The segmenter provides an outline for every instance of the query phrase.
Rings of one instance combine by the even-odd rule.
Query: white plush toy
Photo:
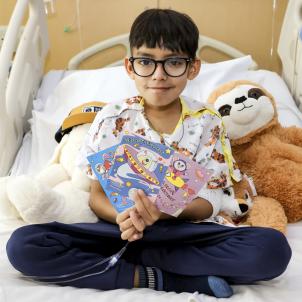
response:
[[[104,103],[96,102],[90,102],[77,107],[71,111],[69,115],[64,121],[62,126],[56,134],[56,140],[60,142],[56,149],[50,162],[40,173],[33,177],[25,175],[14,177],[5,177],[0,179],[0,195],[1,201],[0,212],[8,218],[21,218],[27,223],[44,223],[54,221],[66,223],[89,222],[96,222],[98,219],[89,206],[90,179],[76,165],[76,158],[85,136],[96,114],[104,105]]]

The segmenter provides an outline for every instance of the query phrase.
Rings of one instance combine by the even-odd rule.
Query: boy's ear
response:
[[[189,80],[193,80],[199,73],[201,67],[201,63],[200,59],[197,58],[191,63],[188,74],[188,78]]]
[[[134,80],[134,76],[135,76],[131,62],[130,62],[128,57],[127,56],[124,60],[124,64],[126,71],[131,79]]]

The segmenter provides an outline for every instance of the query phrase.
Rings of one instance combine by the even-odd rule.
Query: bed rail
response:
[[[43,1],[39,0],[18,0],[15,7],[11,18],[9,22],[0,53],[0,136],[0,177],[7,174],[14,159],[16,153],[21,143],[24,132],[27,125],[27,121],[30,116],[33,99],[39,86],[43,74],[44,62],[49,46],[46,19],[44,9]],[[18,35],[22,22],[27,12],[27,8],[29,8],[29,15],[19,43],[17,46]]]
[[[70,59],[68,66],[68,70],[73,70],[78,69],[79,65],[85,60],[90,57],[100,52],[113,47],[119,46],[123,46],[126,51],[126,56],[130,56],[129,35],[130,34],[126,33],[100,42],[95,44],[88,48],[82,51]],[[232,47],[227,44],[206,36],[200,35],[199,40],[198,53],[204,48],[209,47],[217,50],[228,55],[232,58],[236,58],[241,57],[246,55],[235,48]],[[123,59],[114,62],[108,65],[108,67],[114,66],[118,66],[123,64]],[[256,61],[251,68],[256,70],[257,66]]]

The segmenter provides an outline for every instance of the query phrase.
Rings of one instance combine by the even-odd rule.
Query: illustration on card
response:
[[[205,184],[213,173],[213,171],[206,169],[191,159],[180,153],[175,152],[171,161],[171,163],[167,170],[164,182],[155,201],[155,203],[160,211],[176,217],[181,213],[188,203],[190,203],[197,195],[199,191]]]
[[[164,179],[166,171],[170,163],[170,159],[174,152],[174,150],[161,144],[150,142],[138,136],[124,136],[115,153],[114,163],[110,171],[107,186],[107,188],[121,196],[126,196],[129,198],[133,189],[142,189],[149,198],[154,201],[159,191]]]
[[[110,202],[117,211],[117,212],[121,212],[127,208],[132,207],[134,204],[132,200],[128,199],[124,196],[121,197],[115,192],[107,189],[107,184],[110,171],[112,166],[114,162],[114,157],[116,149],[120,145],[116,145],[96,153],[87,157],[92,169],[93,170]]]
[[[100,151],[89,156],[87,158],[95,175],[98,179],[103,188],[104,189],[105,189],[107,185],[107,181],[111,167],[113,164],[115,151],[118,146],[119,145],[115,145],[105,150]]]

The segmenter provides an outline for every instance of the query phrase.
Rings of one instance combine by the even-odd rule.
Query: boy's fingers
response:
[[[137,197],[135,201],[135,205],[138,213],[141,217],[147,226],[148,225],[152,225],[153,223],[151,215],[149,213],[146,208],[144,203],[139,195],[137,195]]]
[[[144,221],[136,211],[130,211],[130,215],[131,223],[133,224],[137,231],[141,232],[145,229],[146,225]]]
[[[129,213],[131,209],[129,209],[131,208],[127,209],[124,211],[118,214],[116,218],[116,223],[120,225],[121,223],[122,222],[128,218],[129,218]]]
[[[132,237],[136,232],[137,234],[137,231],[133,225],[132,227],[128,229],[121,233],[121,239],[123,240],[127,240]]]
[[[127,240],[130,242],[141,239],[143,237],[143,233],[136,233]]]
[[[133,219],[129,218],[119,224],[120,231],[123,232],[128,229],[132,226],[133,226],[132,220]]]
[[[160,212],[157,208],[144,193],[142,190],[138,190],[139,199],[143,205],[143,207],[145,210],[149,218],[149,222],[150,220],[152,224],[159,219]]]

